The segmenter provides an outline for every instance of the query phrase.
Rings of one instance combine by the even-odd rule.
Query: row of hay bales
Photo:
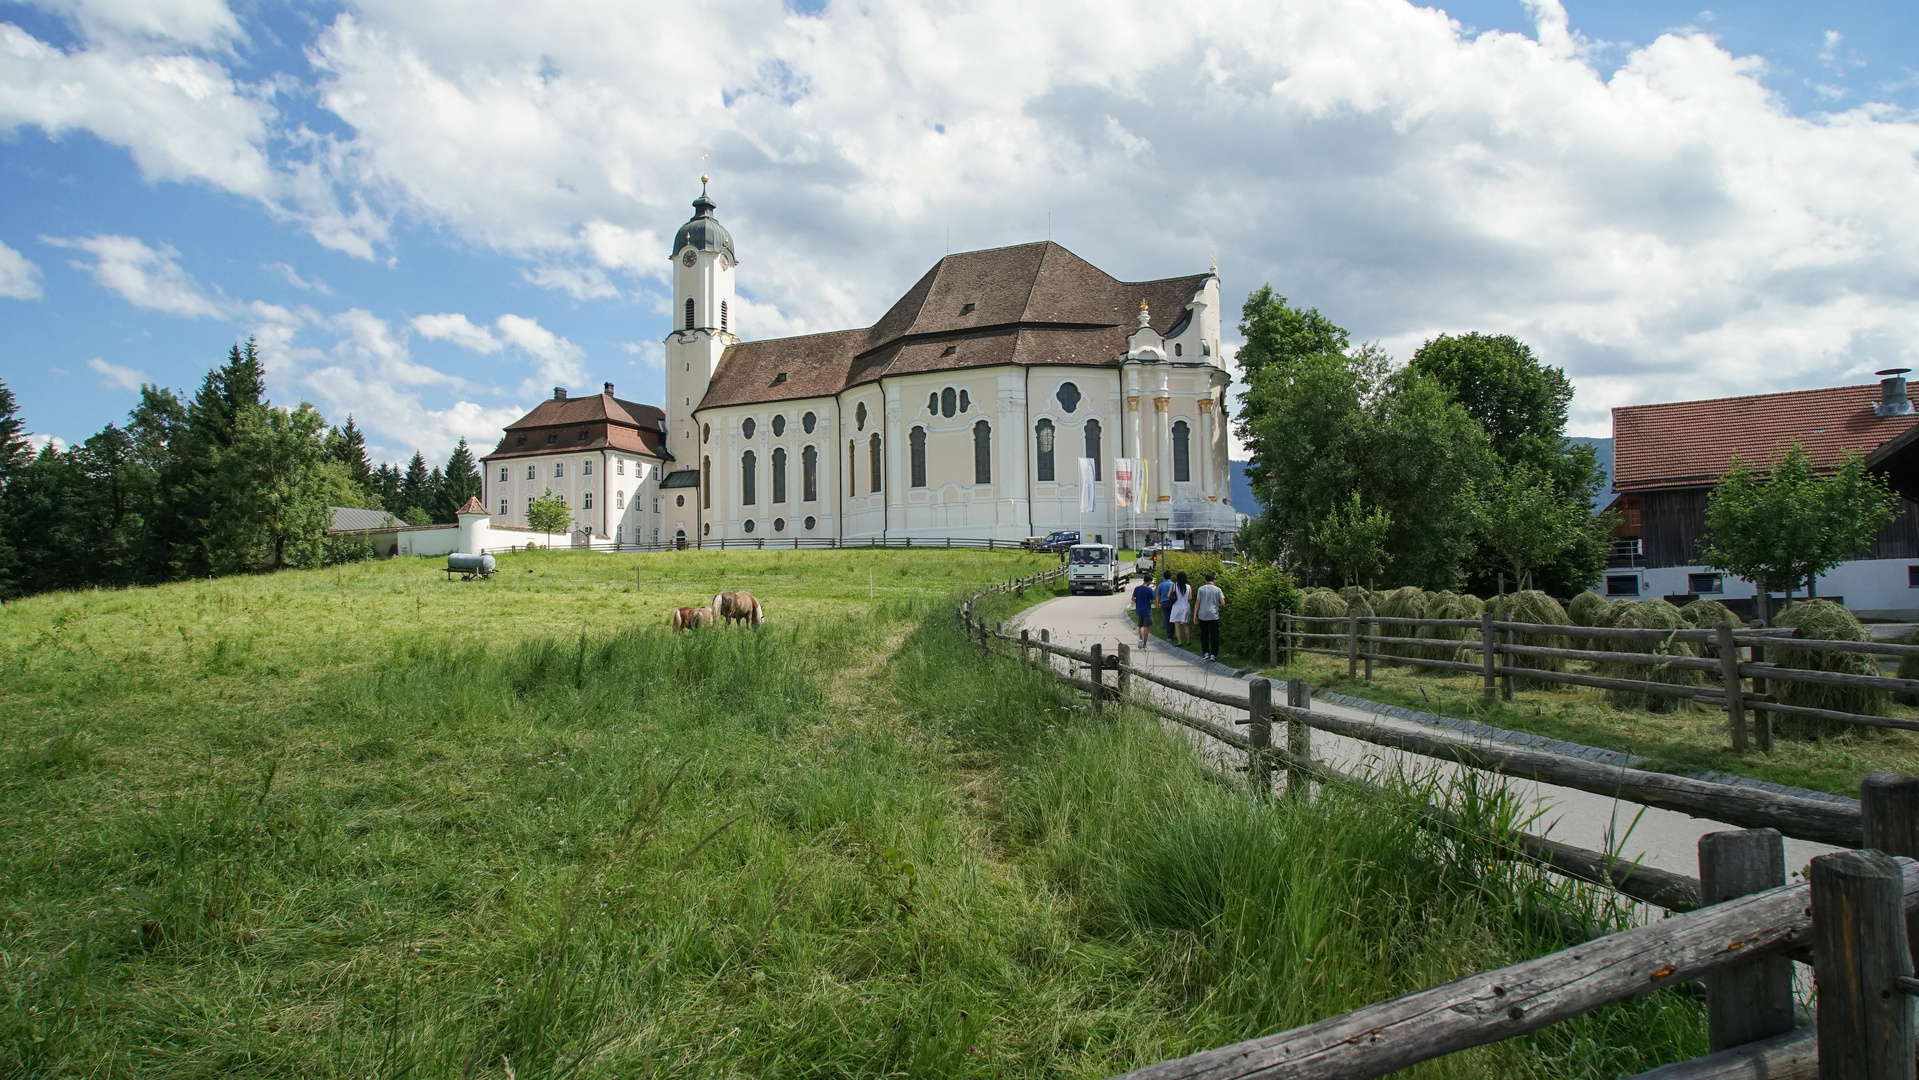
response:
[[[1578,626],[1674,631],[1712,628],[1722,622],[1739,622],[1723,604],[1703,597],[1679,608],[1663,600],[1609,600],[1584,591],[1564,607],[1544,592],[1526,591],[1506,596],[1503,620],[1567,628],[1559,633],[1515,634],[1516,644],[1652,654],[1668,657],[1719,657],[1715,645],[1663,639],[1635,640],[1586,638],[1577,634]],[[1363,617],[1477,620],[1488,603],[1474,595],[1403,588],[1381,593],[1350,587],[1337,591],[1317,587],[1301,592],[1300,615],[1345,617],[1352,607]],[[1373,651],[1407,658],[1477,662],[1479,631],[1463,627],[1410,627],[1381,622],[1378,634],[1428,640],[1432,645],[1380,644]],[[1780,703],[1872,715],[1884,715],[1890,700],[1884,691],[1773,680],[1767,688]],[[1870,637],[1850,611],[1829,601],[1813,600],[1791,604],[1774,619],[1774,626],[1796,628],[1804,638],[1864,642]],[[1782,667],[1872,675],[1881,673],[1871,654],[1794,649],[1784,644],[1769,648],[1767,659]],[[1680,686],[1716,687],[1720,680],[1713,673],[1661,664],[1595,663],[1593,674],[1615,679]],[[1627,689],[1608,689],[1604,694],[1615,707],[1664,712],[1687,707],[1687,698]],[[1810,737],[1858,729],[1774,715],[1774,732],[1785,737]],[[1345,626],[1318,623],[1302,642],[1306,647],[1345,650]],[[1568,669],[1562,657],[1514,657],[1513,666],[1560,673]],[[1564,685],[1541,680],[1515,679],[1515,686],[1528,688]]]

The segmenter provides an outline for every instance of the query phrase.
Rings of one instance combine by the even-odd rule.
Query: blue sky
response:
[[[142,380],[189,390],[236,339],[257,333],[270,360],[270,395],[358,417],[381,457],[443,457],[460,435],[482,444],[557,382],[657,402],[666,246],[705,170],[742,255],[743,332],[758,337],[868,323],[943,252],[1051,236],[1123,278],[1194,273],[1216,251],[1229,297],[1268,282],[1404,357],[1432,334],[1476,329],[1519,334],[1576,377],[1575,430],[1605,436],[1612,405],[1867,380],[1873,368],[1919,360],[1919,39],[1913,5],[1469,3],[1434,11],[1389,0],[1331,0],[1303,13],[1252,0],[1181,11],[1164,5],[866,4],[781,7],[777,2],[262,4],[199,0],[0,2],[0,365],[32,431],[74,441],[125,415]]]

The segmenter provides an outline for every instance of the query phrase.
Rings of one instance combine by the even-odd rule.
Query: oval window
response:
[[[938,391],[931,391],[929,395],[927,410],[931,415],[938,415],[939,411],[939,395]]]
[[[948,387],[941,391],[941,415],[949,418],[954,416],[957,411],[957,398],[955,388]]]
[[[786,525],[785,518],[776,518],[773,523],[774,532],[784,532]]]
[[[676,496],[676,506],[684,508],[685,503],[685,496],[682,494]]]
[[[817,420],[816,414],[809,411],[802,417],[802,426],[805,433],[810,434],[814,432],[816,426]]]
[[[804,528],[810,531],[817,527],[817,521],[815,517],[810,516],[804,519]]]
[[[709,522],[702,525],[702,535],[710,536],[711,530],[711,523]]]
[[[865,403],[861,401],[856,408],[856,429],[862,431],[867,418],[867,407]]]
[[[776,415],[772,421],[772,432],[775,437],[780,437],[784,435],[786,424],[785,419],[783,415]]]
[[[1081,400],[1081,393],[1075,384],[1071,382],[1061,383],[1057,393],[1057,399],[1064,410],[1068,413],[1074,412]]]
[[[710,423],[702,425],[702,443],[704,444],[710,440]]]
[[[959,412],[963,414],[970,409],[970,395],[965,389],[959,390]]]
[[[741,430],[743,437],[747,439],[753,438],[756,430],[756,424],[753,418],[749,417],[742,422]]]
[[[755,521],[752,519],[746,519],[743,524],[744,530],[745,532],[750,534],[755,531]]]

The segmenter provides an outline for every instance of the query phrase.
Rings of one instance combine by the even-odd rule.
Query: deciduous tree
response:
[[[550,548],[552,533],[566,531],[572,521],[572,514],[563,497],[557,496],[548,487],[542,496],[533,500],[529,506],[527,516],[529,527],[546,532]]]
[[[1393,522],[1390,514],[1379,508],[1366,506],[1355,491],[1344,506],[1336,506],[1313,529],[1312,538],[1347,583],[1357,585],[1371,581],[1388,567],[1390,560],[1387,545]]]

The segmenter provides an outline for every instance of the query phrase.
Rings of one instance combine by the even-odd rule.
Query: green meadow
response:
[[[1285,1027],[1568,945],[1626,918],[1609,900],[1497,858],[1512,807],[1496,790],[1440,789],[1412,777],[1392,797],[1253,800],[1235,777],[1212,775],[1182,737],[1129,710],[1095,711],[1048,679],[965,643],[950,614],[957,594],[1057,562],[988,551],[513,554],[492,581],[446,581],[430,561],[406,560],[115,592],[47,595],[0,608],[0,1073],[35,1076],[540,1077],[1098,1077]],[[1417,1077],[1615,1077],[1704,1052],[1703,1006],[1679,989],[1412,1071]],[[766,603],[766,627],[672,635],[666,613],[742,587]],[[1409,802],[1448,800],[1481,829],[1450,836],[1414,829]]]

